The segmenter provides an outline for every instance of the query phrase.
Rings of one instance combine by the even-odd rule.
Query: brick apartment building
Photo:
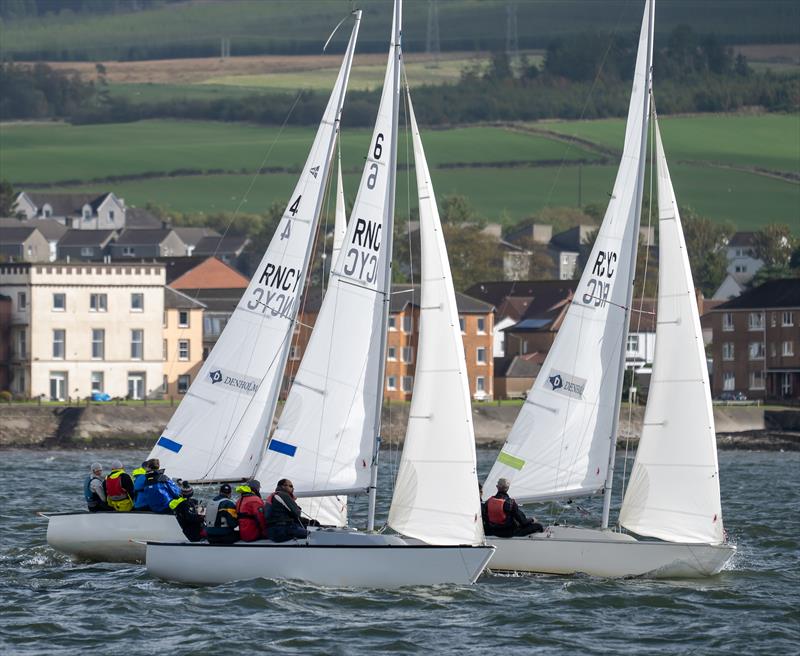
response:
[[[768,399],[797,402],[800,398],[800,279],[783,279],[770,281],[714,308],[707,316],[712,330],[712,354],[713,360],[712,395],[718,396],[724,392],[744,393],[750,399]]]

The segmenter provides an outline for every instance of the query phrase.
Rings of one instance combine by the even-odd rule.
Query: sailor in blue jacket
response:
[[[143,511],[147,510],[157,513],[168,513],[172,512],[169,504],[171,500],[181,497],[180,489],[174,481],[164,474],[164,470],[160,468],[160,463],[158,459],[152,459],[146,462],[147,473],[143,476],[138,477],[135,486],[137,492],[135,509]],[[137,490],[137,484],[142,487]]]

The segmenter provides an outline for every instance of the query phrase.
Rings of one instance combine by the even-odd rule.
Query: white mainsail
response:
[[[401,63],[394,43],[389,54],[382,96],[365,166],[340,255],[335,262],[328,287],[307,348],[279,421],[257,473],[259,479],[269,486],[282,477],[291,478],[298,493],[325,495],[365,492],[370,485],[378,399],[382,392],[382,360],[385,354],[379,337],[385,329],[383,309],[389,294],[385,272],[390,257],[394,196],[390,178],[395,175],[399,87],[396,69]]]
[[[340,252],[345,238],[347,227],[345,201],[342,174],[341,153],[339,150],[338,155],[336,200],[332,250],[331,253],[331,271],[332,271]]]
[[[466,364],[452,278],[433,188],[410,97],[407,92],[411,123],[418,193],[421,242],[421,302],[417,362],[407,430],[388,521],[392,528],[403,535],[420,539],[429,544],[481,544],[483,537],[476,469],[475,444]]]
[[[633,468],[620,514],[620,523],[635,533],[675,542],[718,544],[724,541],[715,430],[705,353],[692,276],[678,209],[658,127],[655,121],[659,219],[659,282],[655,358],[642,431]]]
[[[360,22],[360,12],[356,12],[356,18],[344,60],[302,173],[279,225],[249,285],[220,337],[149,456],[158,458],[171,476],[195,480],[237,479],[250,477],[257,467],[275,410],[295,320],[303,290],[311,251],[331,162]]]
[[[486,494],[491,494],[498,479],[504,477],[512,481],[512,495],[520,501],[550,500],[594,493],[603,487],[608,469],[615,419],[619,406],[620,365],[625,338],[635,250],[637,245],[644,165],[643,147],[648,112],[643,110],[649,101],[650,19],[646,6],[641,29],[622,157],[610,202],[589,259],[561,328],[504,446],[485,483]]]

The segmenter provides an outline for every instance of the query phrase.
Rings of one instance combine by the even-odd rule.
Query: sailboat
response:
[[[564,574],[584,573],[604,577],[697,577],[718,573],[736,550],[724,541],[714,424],[705,356],[691,273],[678,212],[660,137],[656,128],[660,238],[656,354],[640,443],[618,524],[648,540],[608,527],[622,379],[639,229],[650,99],[654,2],[649,0],[645,7],[622,159],[611,199],[593,249],[564,322],[484,487],[489,491],[501,477],[511,480],[511,492],[520,503],[562,500],[597,493],[605,495],[601,529],[555,525],[534,536],[488,540],[497,547],[491,569]]]
[[[423,321],[420,327],[420,348],[410,422],[388,523],[398,534],[374,532],[377,474],[389,303],[399,100],[401,1],[396,0],[392,41],[378,115],[364,170],[341,251],[303,359],[257,475],[262,482],[291,478],[302,506],[303,497],[369,494],[368,532],[336,528],[310,530],[307,538],[278,544],[268,541],[224,545],[147,542],[147,572],[162,579],[198,584],[213,584],[253,578],[297,579],[319,585],[391,588],[405,586],[475,582],[494,551],[483,542],[465,362],[450,272],[418,131],[414,129],[417,170],[423,236]]]
[[[258,469],[272,423],[324,198],[362,14],[357,10],[347,49],[304,168],[279,225],[255,273],[218,340],[148,457],[158,459],[168,475],[199,483],[248,481]],[[145,556],[144,540],[184,540],[174,516],[151,513],[77,513],[44,513],[48,520],[47,541],[52,548],[80,558],[107,561],[143,561]]]

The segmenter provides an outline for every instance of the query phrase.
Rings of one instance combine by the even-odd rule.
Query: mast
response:
[[[393,223],[395,200],[397,145],[397,130],[399,111],[399,81],[401,50],[401,36],[402,0],[395,0],[393,25],[392,46],[394,60],[392,114],[393,137],[390,144],[389,179],[387,228],[384,237],[386,241],[386,255],[385,259],[381,341],[379,352],[381,356],[379,362],[378,379],[379,389],[377,394],[374,432],[375,438],[370,470],[369,500],[367,530],[374,531],[377,485],[378,463],[381,440],[381,419],[383,400],[389,311],[391,298],[391,258],[393,243]]]
[[[625,369],[626,347],[629,327],[637,258],[644,179],[644,169],[647,147],[648,119],[652,86],[652,58],[654,23],[654,10],[655,0],[649,0],[648,11],[648,32],[646,62],[646,90],[643,96],[642,123],[642,130],[635,202],[635,225],[632,237],[630,270],[633,274],[631,283],[628,287],[624,313],[625,313],[622,335],[622,346],[620,350],[619,374],[617,382],[615,411],[612,418],[611,437],[609,451],[609,462],[603,492],[603,507],[601,528],[608,529],[615,460],[620,404]]]

